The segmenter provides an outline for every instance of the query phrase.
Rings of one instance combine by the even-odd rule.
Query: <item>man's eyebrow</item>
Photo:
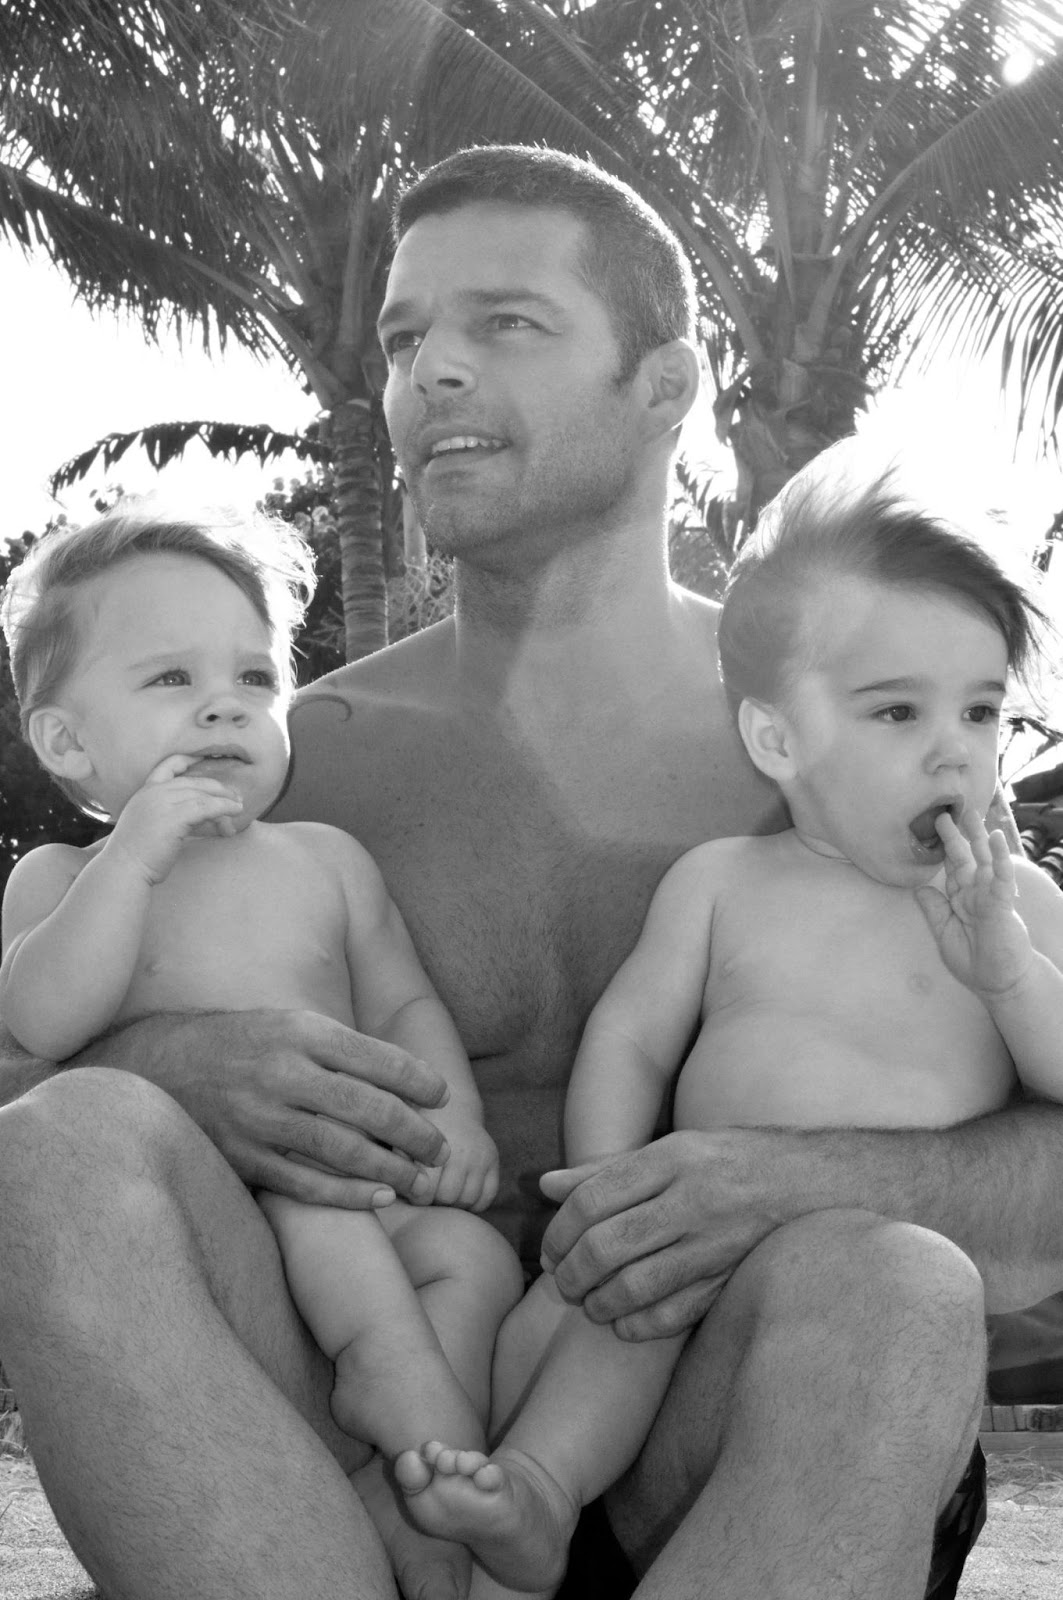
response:
[[[487,288],[462,291],[456,297],[460,302],[475,308],[490,308],[502,305],[522,304],[536,306],[553,316],[558,317],[562,315],[562,308],[559,302],[547,295],[525,286],[514,286],[506,288],[492,289]],[[416,303],[408,298],[384,305],[377,323],[378,334],[391,324],[411,319],[416,320],[417,311]]]

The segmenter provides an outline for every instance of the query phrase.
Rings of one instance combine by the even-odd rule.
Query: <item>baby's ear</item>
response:
[[[793,776],[793,765],[790,753],[788,728],[784,717],[778,708],[767,703],[747,698],[740,703],[738,714],[738,727],[745,746],[753,762],[762,773],[777,783],[784,782]]]
[[[93,774],[92,762],[80,745],[73,720],[66,711],[58,707],[42,707],[34,710],[30,715],[27,729],[29,741],[42,765],[53,775],[75,782],[83,782]]]

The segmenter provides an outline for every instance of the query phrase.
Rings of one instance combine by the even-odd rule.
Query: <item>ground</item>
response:
[[[1057,1600],[1063,1589],[1063,1471],[1046,1467],[1031,1458],[990,1456],[990,1503],[987,1525],[967,1565],[959,1592],[959,1600]],[[28,1457],[0,1456],[0,1595],[5,1600],[91,1600],[97,1593],[72,1555],[49,1510]]]

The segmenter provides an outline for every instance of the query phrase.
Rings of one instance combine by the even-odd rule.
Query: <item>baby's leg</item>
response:
[[[466,1544],[495,1581],[516,1590],[550,1594],[563,1578],[569,1542],[581,1507],[602,1493],[634,1460],[653,1422],[684,1342],[684,1337],[628,1344],[562,1302],[550,1277],[542,1277],[502,1328],[496,1362],[496,1392],[506,1416],[500,1441],[491,1456],[434,1442],[420,1453],[408,1452],[396,1461],[396,1477],[409,1497],[409,1513],[425,1531]]]
[[[334,1363],[336,1377],[330,1405],[336,1422],[350,1435],[373,1444],[389,1458],[433,1429],[434,1420],[446,1417],[462,1438],[480,1438],[483,1425],[461,1383],[457,1380],[397,1254],[376,1213],[306,1205],[276,1194],[262,1194],[259,1200],[277,1235],[292,1296],[320,1348]]]
[[[501,1237],[483,1221],[451,1209],[413,1208],[401,1202],[374,1214],[304,1206],[280,1196],[259,1196],[278,1237],[293,1297],[319,1345],[334,1361],[336,1376],[331,1403],[334,1415],[343,1429],[378,1446],[380,1453],[351,1479],[384,1542],[403,1593],[411,1600],[459,1600],[469,1585],[469,1555],[461,1546],[425,1535],[405,1520],[387,1475],[386,1463],[401,1449],[438,1433],[440,1418],[470,1445],[483,1445],[491,1355],[498,1324],[520,1293],[520,1269]],[[468,1348],[459,1347],[458,1305],[463,1298],[470,1303],[480,1350],[471,1334]],[[400,1256],[406,1255],[421,1287],[420,1296]],[[432,1323],[439,1311],[439,1337]],[[421,1261],[412,1245],[421,1241]]]
[[[454,1373],[472,1402],[482,1423],[486,1425],[491,1403],[492,1364],[500,1325],[521,1299],[524,1278],[517,1258],[500,1233],[482,1218],[452,1207],[416,1207],[398,1202],[377,1213]],[[406,1445],[425,1442],[408,1436]]]

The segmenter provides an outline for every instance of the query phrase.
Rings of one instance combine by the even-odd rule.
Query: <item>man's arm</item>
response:
[[[988,1309],[998,1311],[1029,1305],[1063,1287],[1063,1108],[1025,1103],[946,1130],[820,1130],[742,1129],[672,1134],[639,1152],[543,1179],[544,1191],[564,1203],[545,1235],[544,1250],[565,1299],[583,1303],[595,1321],[614,1321],[622,1337],[660,1337],[694,1325],[705,1315],[738,1262],[777,1226],[818,1209],[855,1208],[918,1224],[950,1238],[970,1255],[985,1278]]]
[[[431,1193],[432,1181],[423,1169],[438,1164],[443,1137],[418,1110],[441,1104],[447,1089],[433,1069],[394,1046],[361,1035],[316,1013],[303,1011],[250,1011],[231,1013],[182,1013],[145,1018],[97,1041],[60,1067],[28,1056],[5,1032],[0,1043],[0,1103],[6,1103],[69,1067],[107,1067],[134,1073],[169,1093],[214,1142],[245,1182],[313,1203],[360,1209],[384,1189],[415,1198]],[[325,1170],[290,1159],[290,1155],[305,1157]]]

